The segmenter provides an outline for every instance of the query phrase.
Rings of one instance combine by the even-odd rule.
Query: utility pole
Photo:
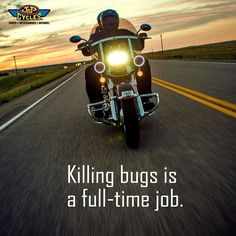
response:
[[[161,46],[162,54],[164,50],[163,49],[163,41],[162,34],[160,35],[161,41]]]
[[[18,77],[18,71],[16,61],[16,57],[14,56],[13,55],[15,67],[16,74]]]

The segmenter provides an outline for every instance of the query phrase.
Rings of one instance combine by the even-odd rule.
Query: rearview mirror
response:
[[[146,31],[150,31],[151,30],[151,26],[148,24],[142,24],[140,27],[141,30]]]
[[[83,39],[79,36],[75,35],[76,36],[72,36],[70,39],[70,42],[73,43],[78,43]]]

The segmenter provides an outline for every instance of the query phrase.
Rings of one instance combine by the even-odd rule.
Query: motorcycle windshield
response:
[[[137,36],[137,31],[133,25],[128,20],[121,18],[119,22],[119,27],[115,29],[103,30],[98,24],[93,27],[90,37],[90,51],[93,59],[105,62],[106,68],[106,74],[113,76],[118,76],[130,74],[134,70],[134,66],[133,59],[135,55],[140,53],[143,48],[143,46],[140,40]]]
[[[110,53],[113,51],[122,51],[120,52],[126,51],[129,55],[130,57],[134,55],[130,55],[132,54],[136,54],[141,53],[141,52],[143,48],[141,41],[137,38],[137,31],[133,24],[129,21],[123,18],[120,18],[119,23],[119,25],[117,29],[113,29],[105,30],[103,29],[97,24],[94,26],[91,32],[89,41],[91,42],[90,51],[93,59],[106,61],[105,57]],[[130,46],[129,39],[131,43],[131,45]],[[103,50],[103,52],[100,51]]]

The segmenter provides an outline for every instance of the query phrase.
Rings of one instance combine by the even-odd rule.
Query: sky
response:
[[[81,52],[75,52],[76,45],[70,43],[69,38],[73,35],[79,35],[88,39],[92,28],[96,23],[97,16],[102,10],[109,9],[114,9],[119,13],[120,17],[125,18],[132,22],[137,30],[142,23],[147,23],[151,25],[153,29],[148,33],[153,39],[146,41],[145,51],[160,51],[160,33],[163,37],[164,49],[170,49],[188,46],[212,43],[232,40],[236,40],[236,0],[216,0],[214,1],[196,0],[110,0],[50,0],[0,0],[0,70],[14,69],[13,56],[16,56],[17,64],[19,68],[70,62],[89,59],[82,56]],[[17,9],[24,4],[32,4],[37,6],[41,9],[51,9],[50,13],[44,19],[44,21],[49,21],[50,25],[14,25],[8,23],[15,20],[8,11],[8,9]]]

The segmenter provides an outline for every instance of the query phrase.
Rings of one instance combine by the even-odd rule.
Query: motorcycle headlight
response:
[[[122,65],[128,62],[128,54],[126,52],[122,51],[114,51],[110,53],[107,57],[107,62],[112,66]]]

